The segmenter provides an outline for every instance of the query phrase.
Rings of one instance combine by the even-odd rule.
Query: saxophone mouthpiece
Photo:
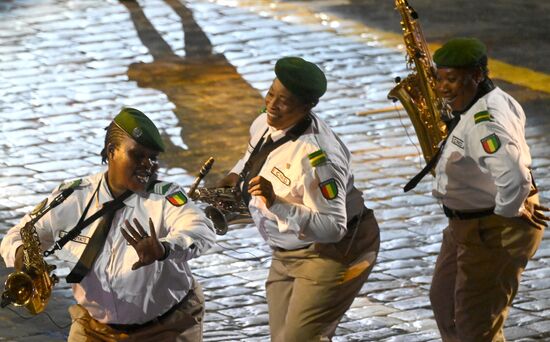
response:
[[[195,191],[201,181],[211,169],[214,162],[214,158],[210,157],[203,165],[199,171],[195,179],[188,192],[189,197],[194,200],[197,198],[198,194],[195,193]]]
[[[199,176],[203,177],[209,172],[212,167],[214,163],[214,158],[212,157],[210,157],[204,164],[201,168],[199,172]]]

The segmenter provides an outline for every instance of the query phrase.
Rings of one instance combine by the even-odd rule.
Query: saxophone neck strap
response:
[[[57,250],[62,249],[67,242],[73,239],[79,235],[81,231],[99,218],[110,212],[114,212],[125,206],[123,202],[134,193],[128,190],[120,196],[112,201],[106,203],[102,208],[86,219],[84,219],[86,215],[89,208],[90,204],[94,197],[93,194],[85,210],[76,226],[73,228],[64,236],[57,241],[52,249],[44,252],[44,256],[48,256],[52,254]]]
[[[285,136],[274,142],[269,137],[265,142],[263,137],[256,145],[244,167],[240,175],[242,183],[242,195],[244,202],[248,205],[251,197],[248,193],[248,182],[259,173],[266,160],[270,153],[285,143],[291,140],[295,141],[297,139],[309,128],[312,122],[312,119],[310,115],[306,115],[305,117],[287,132]]]
[[[433,169],[439,160],[441,156],[442,152],[447,140],[449,137],[452,131],[456,126],[460,120],[460,115],[455,115],[449,125],[449,132],[446,138],[442,142],[439,148],[435,154],[421,171],[410,180],[404,187],[404,192],[407,192],[415,188],[418,183]]]

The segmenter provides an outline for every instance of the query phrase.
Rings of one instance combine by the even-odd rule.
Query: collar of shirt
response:
[[[100,208],[105,202],[111,201],[114,199],[108,187],[106,176],[106,172],[101,175],[101,180],[100,178],[101,183],[97,194],[95,200],[94,198],[96,208]],[[129,196],[124,202],[125,206],[132,207],[132,208],[136,207],[139,196]]]
[[[293,126],[287,128],[283,130],[278,130],[270,126],[269,125],[267,133],[265,135],[265,139],[267,139],[267,137],[271,136],[272,141],[275,142],[277,141],[286,135],[286,134]]]

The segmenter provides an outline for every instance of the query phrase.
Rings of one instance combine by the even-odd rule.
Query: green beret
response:
[[[285,57],[277,60],[275,67],[275,73],[280,82],[293,94],[307,101],[316,101],[325,93],[327,86],[327,81],[323,72],[318,66],[299,57]]]
[[[450,40],[434,52],[433,59],[437,67],[449,67],[454,68],[479,66],[483,58],[486,57],[487,51],[486,47],[482,42],[475,38],[456,38]]]
[[[132,108],[123,108],[113,121],[133,139],[140,144],[146,147],[163,153],[165,148],[158,130],[154,123],[144,114],[139,110]]]

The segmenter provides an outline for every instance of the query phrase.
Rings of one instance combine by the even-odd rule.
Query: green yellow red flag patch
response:
[[[474,117],[475,124],[477,124],[486,121],[492,121],[492,117],[489,113],[488,111],[482,111],[480,112],[475,114]]]
[[[501,143],[499,137],[494,133],[490,135],[482,139],[481,138],[481,143],[486,153],[492,154],[496,152],[501,147]]]
[[[334,178],[332,178],[319,184],[323,197],[327,199],[327,200],[331,200],[337,197],[338,193],[338,189]]]
[[[322,149],[320,149],[308,155],[308,158],[310,162],[311,166],[315,167],[323,163],[327,160],[327,157],[325,153]]]
[[[183,205],[187,203],[187,198],[183,192],[182,191],[178,191],[176,192],[171,194],[167,196],[166,197],[167,200],[173,205],[178,207]]]

